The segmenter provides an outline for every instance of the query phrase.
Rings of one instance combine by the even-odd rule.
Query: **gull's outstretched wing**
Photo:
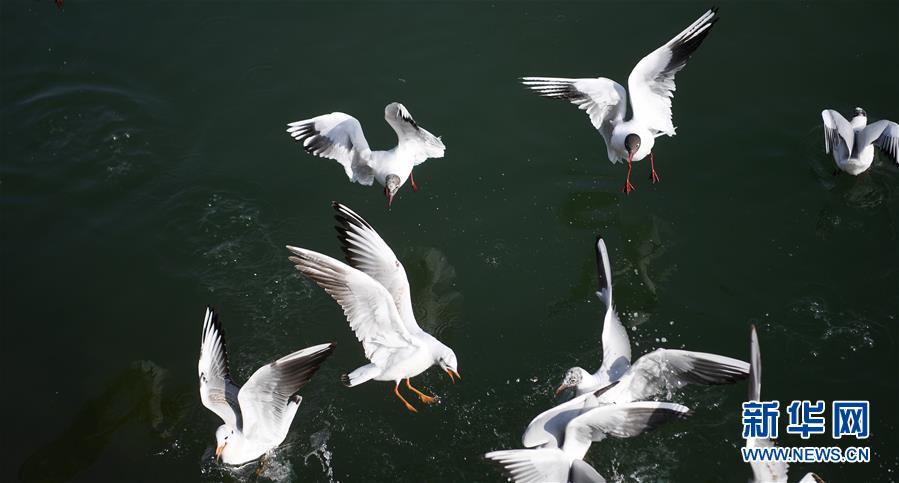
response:
[[[407,109],[402,104],[395,102],[385,107],[385,119],[395,131],[399,142],[398,148],[412,157],[416,166],[422,163],[429,158],[443,158],[445,150],[445,146],[439,137],[435,136],[417,124]]]
[[[598,287],[597,294],[606,306],[606,311],[603,322],[602,339],[602,346],[603,356],[601,365],[595,376],[599,379],[601,387],[614,382],[624,375],[630,364],[632,354],[628,336],[626,330],[617,315],[613,307],[611,268],[607,249],[604,241],[601,236],[597,236],[596,243],[596,252],[598,279]]]
[[[331,257],[298,247],[286,246],[295,256],[288,257],[299,271],[318,284],[341,306],[354,333],[363,346],[367,358],[376,365],[385,368],[392,353],[399,349],[403,349],[415,344],[413,337],[406,328],[392,297],[385,287],[370,276]]]
[[[370,165],[371,151],[358,120],[350,115],[338,112],[320,116],[310,119],[289,123],[287,131],[295,140],[301,143],[304,150],[314,155],[336,160],[344,167],[346,173],[350,180],[365,185],[372,185],[374,178],[373,171]]]
[[[697,20],[667,43],[643,58],[633,69],[628,79],[633,118],[648,126],[657,135],[664,134],[670,136],[675,135],[675,128],[672,121],[671,102],[675,89],[675,76],[686,64],[689,59],[706,37],[717,20],[717,9],[713,8],[705,13]]]
[[[522,83],[542,96],[547,97],[567,100],[582,110],[586,111],[593,125],[601,134],[605,142],[609,159],[614,162],[622,159],[611,146],[611,138],[615,123],[622,121],[626,112],[627,93],[623,87],[615,81],[605,78],[586,78],[580,79],[537,77],[523,77]]]
[[[606,483],[607,480],[603,477],[589,464],[582,460],[577,459],[572,462],[569,477],[569,483]]]
[[[838,152],[841,142],[847,156],[853,151],[855,137],[853,130],[849,122],[838,112],[834,110],[826,109],[821,113],[824,124],[825,132],[825,150],[827,154]]]
[[[560,449],[555,448],[547,449],[524,449],[495,451],[485,454],[485,458],[499,466],[505,476],[515,483],[568,483],[571,464],[571,458],[565,455]]]
[[[290,414],[291,420],[284,419],[288,404],[293,396],[308,382],[326,358],[332,354],[335,345],[331,342],[303,349],[281,358],[256,370],[239,392],[238,397],[243,416],[243,433],[249,439],[257,441],[268,441],[278,444],[284,439],[294,413]]]
[[[749,386],[748,401],[760,401],[761,381],[761,372],[760,349],[758,341],[756,328],[754,324],[751,326],[750,357],[749,382]]]
[[[561,447],[564,439],[565,428],[571,420],[598,405],[597,398],[615,387],[618,383],[613,383],[607,386],[592,392],[588,392],[547,410],[535,417],[528,425],[522,436],[522,442],[525,447]]]
[[[688,384],[707,385],[729,384],[747,378],[750,368],[748,363],[728,357],[708,353],[669,349],[658,349],[639,358],[618,382],[617,386],[609,390],[604,397],[600,397],[600,402],[621,402],[649,400],[656,396],[678,389]]]
[[[238,398],[239,387],[234,384],[229,374],[227,352],[224,341],[224,334],[216,312],[212,308],[207,306],[204,319],[200,356],[198,364],[198,373],[200,385],[200,393],[202,404],[218,415],[226,425],[239,430],[242,428],[241,414]]]
[[[899,163],[899,159],[897,159],[897,150],[899,150],[899,124],[886,120],[882,120],[873,123],[865,127],[860,134],[860,148],[873,144],[876,146],[895,163]]]
[[[392,250],[367,221],[346,206],[333,201],[332,206],[337,212],[335,218],[339,224],[336,228],[347,262],[353,267],[367,274],[386,288],[392,297],[408,331],[414,333],[421,331],[414,316],[411,301],[409,282],[404,268]]]
[[[600,406],[585,412],[568,423],[565,432],[565,441],[562,449],[566,454],[582,459],[593,442],[601,441],[607,436],[622,438],[634,437],[644,432],[653,430],[660,425],[674,418],[684,416],[689,413],[689,409],[682,405],[666,402],[641,401],[621,404],[615,404]]]

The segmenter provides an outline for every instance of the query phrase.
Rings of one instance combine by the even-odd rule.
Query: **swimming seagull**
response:
[[[411,385],[410,380],[437,363],[453,381],[459,377],[457,358],[453,350],[420,328],[413,314],[408,280],[404,268],[390,248],[367,221],[344,205],[333,203],[339,225],[337,230],[350,266],[323,254],[297,247],[286,246],[294,254],[289,259],[299,271],[321,286],[343,309],[350,326],[362,344],[370,363],[343,376],[343,382],[350,388],[371,380],[395,382],[394,393],[410,412],[418,412],[399,392],[399,384],[404,378],[407,388],[417,394],[422,403],[429,404],[438,401],[435,396],[427,395]]]
[[[331,343],[321,344],[294,352],[256,370],[242,387],[238,387],[230,376],[222,326],[215,311],[207,306],[203,327],[201,348],[198,370],[200,385],[200,394],[203,405],[218,415],[225,422],[216,431],[217,447],[215,453],[226,464],[239,465],[256,459],[280,445],[285,439],[302,399],[297,393],[311,378],[321,364],[333,351],[335,344]]]
[[[668,42],[640,60],[633,69],[628,79],[628,85],[630,92],[631,120],[624,120],[627,108],[628,94],[620,84],[608,78],[581,78],[523,77],[522,83],[542,96],[567,100],[586,111],[593,125],[601,134],[606,144],[608,157],[612,163],[627,160],[628,164],[627,180],[622,190],[627,194],[635,189],[630,180],[632,161],[639,161],[649,155],[651,162],[651,181],[655,183],[659,181],[654,165],[653,152],[654,138],[662,135],[675,136],[675,128],[672,122],[671,102],[675,89],[675,74],[685,67],[687,61],[706,37],[717,20],[717,8],[713,8]]]
[[[607,307],[602,337],[603,349],[603,361],[597,373],[592,374],[579,367],[569,369],[557,391],[557,395],[569,388],[576,388],[577,396],[540,414],[530,423],[523,436],[523,444],[527,447],[557,447],[561,444],[565,427],[571,419],[598,406],[646,400],[682,387],[688,384],[707,385],[730,384],[748,377],[749,363],[732,358],[709,353],[670,349],[658,349],[639,358],[634,364],[630,364],[631,352],[626,332],[613,308],[610,262],[604,241],[598,236],[595,245],[599,278],[599,287],[597,294]]]
[[[899,163],[897,159],[897,150],[899,150],[899,124],[886,120],[877,121],[867,126],[867,113],[858,106],[850,123],[839,112],[829,109],[822,111],[822,118],[824,122],[825,140],[825,153],[831,153],[839,169],[852,175],[857,175],[867,170],[873,163],[875,145],[895,163]]]
[[[753,472],[753,483],[786,483],[788,479],[788,463],[781,461],[766,461],[754,460],[749,462]],[[756,327],[751,325],[751,348],[748,401],[760,401],[761,377],[761,369],[760,350],[757,336]],[[774,442],[768,438],[746,438],[746,448],[765,447],[774,447]],[[823,479],[814,473],[809,472],[798,483],[823,483]]]
[[[397,191],[410,178],[413,191],[418,189],[412,174],[413,167],[420,165],[429,158],[440,158],[444,156],[445,147],[441,139],[419,126],[403,104],[393,102],[385,107],[385,119],[398,135],[398,145],[388,151],[371,151],[364,135],[360,122],[355,118],[345,113],[335,112],[309,119],[289,123],[287,131],[295,140],[301,143],[304,150],[314,155],[337,160],[343,167],[350,180],[370,187],[375,179],[382,185],[390,207]]]
[[[595,469],[583,460],[592,443],[600,441],[609,436],[620,438],[634,437],[644,432],[649,431],[674,418],[686,415],[690,409],[678,404],[643,401],[597,407],[574,418],[566,424],[564,443],[561,447],[494,451],[484,456],[499,465],[507,476],[517,483],[569,482],[574,483],[602,483],[606,481]]]

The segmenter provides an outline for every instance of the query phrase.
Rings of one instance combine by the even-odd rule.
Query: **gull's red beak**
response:
[[[221,459],[224,449],[227,444],[227,442],[216,448],[215,453],[216,458]]]
[[[454,384],[455,382],[455,378],[457,378],[461,381],[462,380],[461,375],[451,369],[447,368],[446,367],[445,371],[451,379]]]
[[[628,163],[631,163],[635,152],[628,152]]]
[[[555,395],[557,396],[561,394],[563,391],[569,387],[563,383],[563,384],[558,387],[555,391]]]

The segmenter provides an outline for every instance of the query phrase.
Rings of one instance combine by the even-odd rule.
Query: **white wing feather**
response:
[[[411,300],[409,281],[404,268],[392,250],[367,221],[347,207],[339,203],[332,203],[333,207],[339,214],[335,217],[340,224],[337,228],[338,236],[348,263],[353,267],[367,274],[384,286],[391,295],[396,306],[408,331],[413,334],[421,332],[414,315]]]
[[[385,367],[392,353],[415,344],[414,339],[403,322],[392,297],[385,287],[368,275],[337,260],[317,252],[290,246],[286,246],[295,256],[289,257],[299,271],[321,286],[343,309],[348,321],[358,340],[362,343],[366,356],[371,362],[380,367]]]
[[[628,79],[629,92],[634,119],[644,124],[657,135],[662,134],[673,136],[676,131],[672,121],[671,102],[675,89],[675,74],[685,67],[687,61],[706,37],[717,20],[717,9],[710,9],[692,24],[664,45],[643,58],[633,69]]]
[[[612,80],[605,78],[586,78],[578,79],[539,77],[523,77],[522,83],[542,96],[547,97],[567,100],[582,110],[586,111],[593,125],[601,134],[606,144],[608,157],[612,161],[618,160],[619,156],[611,147],[611,138],[614,125],[623,120],[626,112],[626,104],[627,94],[623,86]]]
[[[845,149],[845,155],[847,156],[853,151],[855,135],[850,123],[838,112],[834,110],[826,109],[821,113],[824,124],[825,132],[825,149],[826,153],[836,153],[840,148]]]
[[[334,344],[326,343],[300,350],[259,368],[247,381],[240,391],[238,397],[243,416],[243,433],[249,439],[269,442],[273,444],[280,444],[286,435],[291,421],[285,420],[286,409],[293,395],[308,382],[324,360],[333,352]]]
[[[207,307],[204,318],[200,356],[198,364],[198,374],[200,385],[200,393],[202,404],[218,415],[226,425],[236,429],[241,429],[240,409],[237,397],[239,389],[233,382],[229,374],[227,352],[224,341],[224,335],[216,313],[211,307]]]
[[[374,178],[371,164],[371,151],[358,120],[350,115],[338,112],[333,113],[295,122],[289,123],[287,131],[295,140],[301,143],[304,150],[314,155],[336,160],[341,164],[350,180],[365,185],[372,185]]]
[[[897,151],[899,147],[899,124],[886,120],[882,120],[873,123],[865,127],[860,134],[860,148],[873,144],[876,146],[895,163],[899,163],[899,159],[897,159]]]
[[[412,157],[415,167],[430,158],[442,158],[446,149],[441,139],[427,131],[416,123],[407,109],[401,103],[391,103],[385,109],[385,119],[397,134],[399,144],[397,149]]]

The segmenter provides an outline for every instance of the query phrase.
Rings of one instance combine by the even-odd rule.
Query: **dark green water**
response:
[[[749,324],[760,326],[765,399],[870,399],[873,437],[862,443],[873,450],[871,464],[793,465],[794,479],[813,469],[830,482],[896,481],[899,469],[899,170],[880,157],[868,175],[832,177],[833,161],[823,153],[820,110],[865,107],[871,118],[899,120],[899,3],[724,2],[720,22],[679,79],[674,108],[677,137],[659,139],[655,151],[662,183],[649,185],[645,162],[635,165],[637,192],[627,198],[618,192],[626,171],[607,162],[602,141],[575,107],[533,96],[515,82],[521,75],[606,76],[624,82],[633,64],[703,13],[706,3],[362,3],[108,2],[69,0],[61,11],[50,0],[2,2],[0,218],[3,413],[1,481],[253,481],[255,468],[232,474],[212,464],[213,434],[220,421],[199,404],[196,368],[204,303],[216,305],[227,330],[233,372],[241,382],[260,365],[295,349],[334,339],[339,349],[307,387],[291,433],[260,479],[316,481],[502,481],[480,455],[489,450],[516,447],[527,421],[556,402],[551,393],[568,366],[597,367],[601,306],[594,298],[593,236],[602,232],[610,246],[618,307],[638,355],[660,346],[701,350],[747,358]],[[413,416],[402,408],[384,382],[345,389],[337,377],[365,360],[337,305],[286,261],[288,242],[338,256],[329,201],[345,202],[372,222],[407,266],[419,321],[455,349],[465,381],[454,385],[435,368],[417,380],[443,400]],[[587,459],[611,481],[747,481],[751,471],[740,459],[739,408],[747,388],[689,388],[675,398],[695,410],[694,416],[635,439],[594,444]],[[305,156],[283,131],[286,122],[338,110],[358,116],[372,147],[388,148],[396,140],[381,116],[385,104],[401,100],[424,127],[444,137],[448,154],[416,170],[419,193],[404,188],[389,213],[378,189],[349,184],[336,162]],[[781,429],[780,445],[831,445],[829,434],[803,442]]]

